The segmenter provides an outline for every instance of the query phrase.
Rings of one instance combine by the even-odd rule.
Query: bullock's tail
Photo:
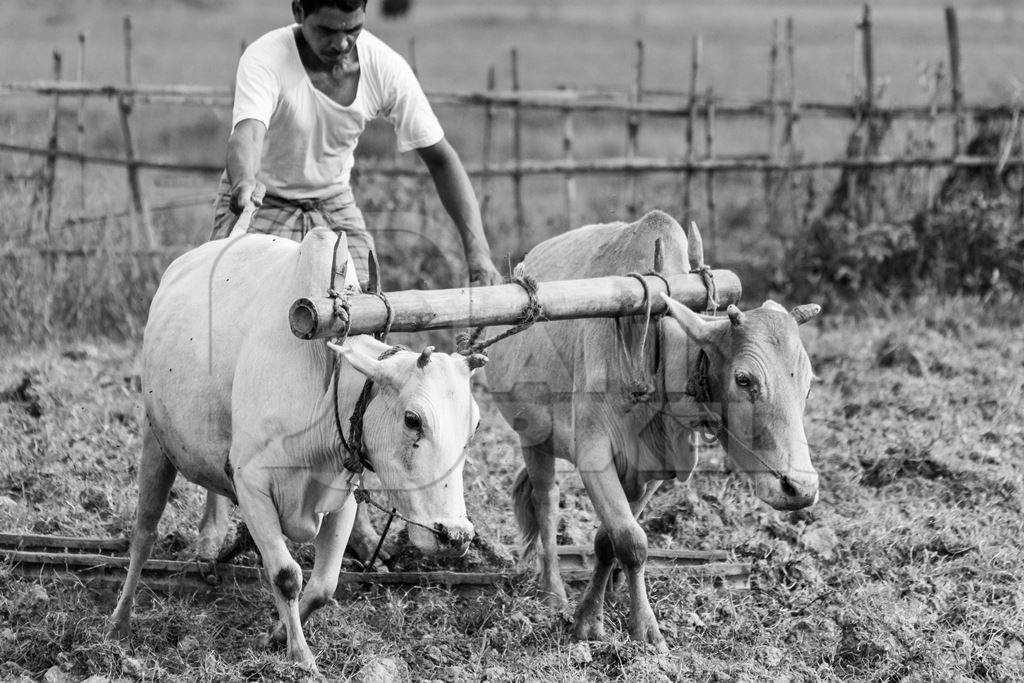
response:
[[[519,471],[513,487],[513,495],[515,516],[522,536],[523,546],[523,557],[527,556],[535,548],[539,535],[540,530],[533,501],[533,494],[534,488],[525,467]]]

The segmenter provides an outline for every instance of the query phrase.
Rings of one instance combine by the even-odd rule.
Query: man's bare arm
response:
[[[241,212],[249,200],[260,206],[266,190],[265,186],[255,178],[259,171],[266,128],[263,123],[254,119],[245,119],[237,124],[232,132],[228,142],[227,167],[228,178],[231,185],[231,210],[236,214]]]
[[[456,152],[445,138],[436,144],[416,150],[428,168],[443,206],[455,224],[461,237],[469,271],[470,283],[482,285],[502,284],[502,277],[491,261],[490,249],[483,229],[479,208],[471,182]]]

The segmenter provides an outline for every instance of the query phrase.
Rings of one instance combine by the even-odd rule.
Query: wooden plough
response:
[[[117,589],[123,584],[129,561],[127,555],[128,539],[78,538],[0,533],[0,562],[9,565],[14,573],[27,578],[52,577],[74,578],[94,587]],[[265,579],[260,567],[235,564],[211,564],[206,562],[152,559],[146,562],[142,576],[143,583],[152,590],[175,593],[219,592],[236,588],[245,589],[260,585]],[[651,548],[648,553],[647,576],[652,577],[685,576],[734,589],[749,589],[749,564],[729,562],[725,551],[695,551]],[[503,585],[515,579],[520,572],[478,571],[474,572],[448,571],[363,572],[343,570],[339,578],[339,595],[351,584],[397,585],[406,586],[426,585],[459,588]],[[563,578],[571,582],[585,582],[590,577],[593,555],[588,546],[566,546],[559,549]]]

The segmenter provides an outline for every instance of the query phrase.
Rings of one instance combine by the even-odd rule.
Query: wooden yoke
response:
[[[517,324],[530,304],[530,297],[524,288],[515,283],[494,286],[436,290],[408,290],[389,293],[387,299],[393,309],[394,319],[390,329],[394,332]],[[645,313],[647,309],[643,285],[634,276],[611,276],[587,279],[541,282],[537,284],[537,301],[544,311],[541,320],[616,317]],[[385,328],[388,318],[387,306],[382,298],[373,294],[352,293],[346,300],[346,305],[335,314],[335,300],[326,296],[299,299],[291,307],[289,318],[292,332],[302,340],[375,333]],[[659,294],[666,291],[666,280],[673,298],[696,311],[707,309],[707,290],[700,275],[696,274],[643,275],[650,297],[652,314],[664,313],[666,306]],[[738,276],[729,270],[713,270],[720,308],[739,301],[742,290]]]

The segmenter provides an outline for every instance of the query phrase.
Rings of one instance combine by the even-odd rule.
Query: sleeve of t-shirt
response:
[[[245,52],[240,59],[237,71],[232,117],[232,130],[240,122],[246,119],[254,119],[269,127],[270,119],[276,106],[280,88],[277,75],[263,62]]]
[[[389,85],[385,98],[383,113],[395,128],[399,151],[404,152],[433,145],[440,141],[444,136],[443,130],[411,68],[400,55],[394,54],[389,62]]]

